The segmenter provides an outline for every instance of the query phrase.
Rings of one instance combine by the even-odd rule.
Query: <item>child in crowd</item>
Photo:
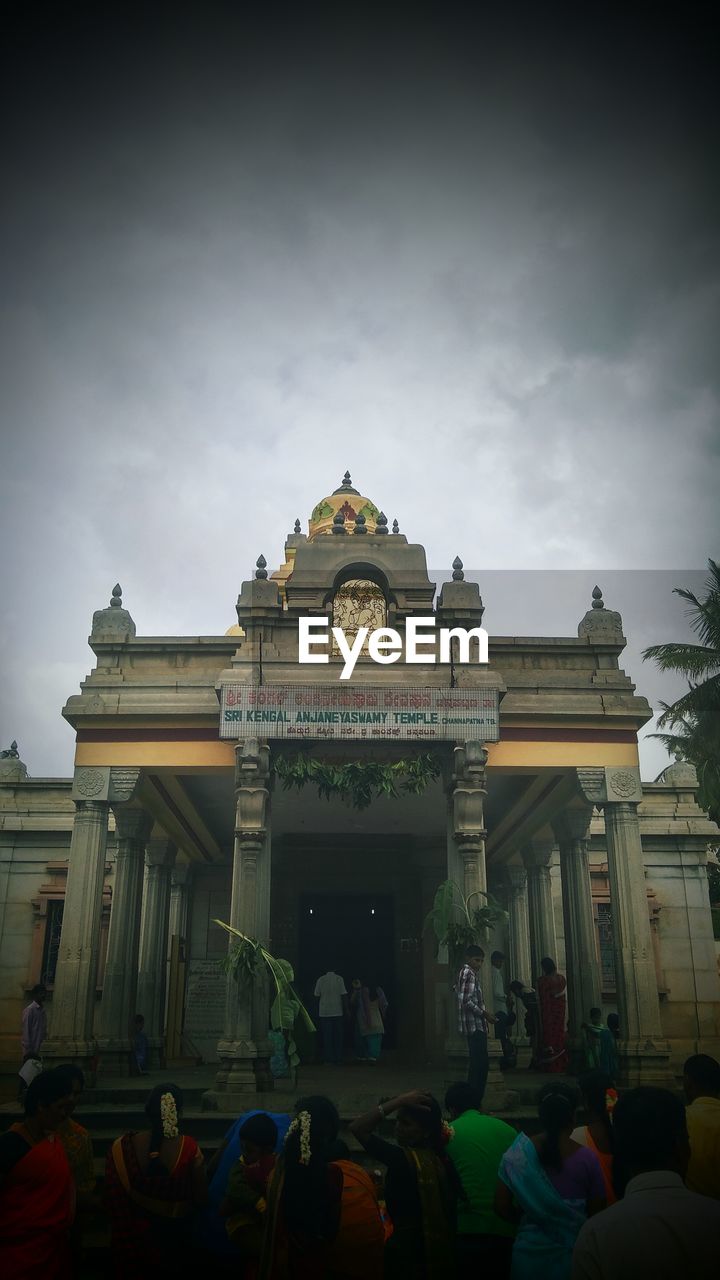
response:
[[[585,1070],[590,1071],[601,1071],[606,1073],[612,1081],[616,1078],[618,1062],[617,1058],[616,1039],[611,1029],[602,1023],[602,1010],[594,1007],[590,1012],[590,1022],[582,1024],[585,1035]]]
[[[276,1162],[274,1151],[277,1143],[278,1131],[274,1120],[266,1113],[256,1113],[248,1118],[239,1131],[240,1144],[242,1155],[230,1172],[225,1197],[220,1207],[220,1214],[226,1218],[226,1229],[229,1239],[241,1249],[246,1262],[246,1280],[255,1276],[261,1251],[267,1187]]]

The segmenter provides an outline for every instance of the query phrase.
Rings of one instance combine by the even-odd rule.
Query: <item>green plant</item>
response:
[[[446,880],[437,889],[431,910],[425,920],[424,931],[433,930],[436,942],[436,954],[441,946],[447,946],[449,966],[453,975],[459,968],[468,945],[484,943],[500,921],[507,919],[507,913],[492,895],[476,890],[467,897],[453,880]],[[473,901],[482,897],[486,900],[484,906]]]
[[[293,1034],[296,1021],[299,1017],[310,1032],[314,1032],[316,1028],[310,1015],[294,989],[294,970],[289,961],[274,956],[255,939],[250,937],[217,918],[214,922],[238,940],[222,961],[222,967],[235,978],[239,984],[251,984],[258,978],[258,964],[263,963],[274,983],[275,995],[270,1007],[270,1025],[273,1030],[285,1033],[288,1058],[294,1080],[300,1060]]]
[[[389,763],[375,760],[357,760],[336,764],[317,759],[302,751],[288,755],[279,754],[273,758],[273,765],[277,776],[285,789],[300,789],[309,784],[317,787],[319,797],[329,799],[337,797],[359,809],[367,808],[377,797],[393,798],[401,794],[421,794],[430,782],[440,775],[440,760],[434,754],[426,753]]]

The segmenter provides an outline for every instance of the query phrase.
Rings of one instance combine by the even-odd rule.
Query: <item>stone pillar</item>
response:
[[[164,1054],[164,1025],[170,884],[170,876],[177,852],[176,845],[165,835],[148,840],[145,858],[145,876],[138,965],[137,1008],[134,1012],[143,1014],[150,1055],[150,1063],[155,1066],[162,1065]]]
[[[626,768],[577,770],[584,797],[604,809],[612,913],[618,1009],[620,1022],[619,1058],[622,1083],[632,1085],[650,1082],[669,1082],[669,1044],[663,1037],[649,917],[644,866],[637,808],[643,796],[639,770]]]
[[[189,864],[185,864],[178,866],[174,866],[171,872],[168,937],[168,958],[170,949],[169,944],[173,936],[178,936],[186,940],[187,932],[188,906],[188,891],[191,875],[191,868]]]
[[[236,746],[236,806],[230,924],[244,934],[265,943],[269,940],[271,859],[269,790],[270,770],[269,747],[256,740],[249,740]],[[210,1105],[234,1107],[232,1095],[251,1092],[270,1084],[267,1062],[270,1053],[267,1040],[268,1020],[268,982],[260,965],[253,982],[228,977],[227,988],[225,1036],[218,1044],[220,1067],[216,1079],[216,1090],[208,1100]]]
[[[577,1067],[581,1065],[583,1041],[582,1023],[588,1021],[591,1007],[600,1007],[601,985],[593,915],[591,886],[588,853],[589,831],[592,809],[589,805],[578,808],[568,808],[552,822],[559,844],[568,995],[569,1046]]]
[[[152,830],[153,817],[141,808],[120,805],[113,806],[117,844],[108,944],[104,975],[102,1003],[100,1008],[98,1046],[104,1058],[123,1071],[129,1070],[131,1044],[131,1025],[135,1012],[138,971],[138,954],[142,905],[145,846]]]
[[[529,914],[527,885],[528,875],[525,866],[509,864],[505,869],[508,895],[508,904],[509,918],[508,925],[509,981],[519,980],[530,986],[534,985],[533,980],[530,944]]]
[[[51,1010],[50,1035],[43,1047],[43,1056],[49,1066],[58,1061],[74,1061],[85,1067],[92,1081],[97,1050],[94,1029],[101,918],[110,803],[125,801],[131,797],[139,779],[139,771],[106,767],[75,767],[72,795],[76,808],[71,841],[58,966]]]
[[[468,741],[454,750],[454,765],[450,792],[452,808],[451,831],[451,847],[448,853],[448,864],[462,869],[461,887],[471,911],[486,904],[487,878],[485,851],[484,800],[487,793],[486,778],[487,751],[481,742]],[[501,1055],[500,1043],[495,1037],[491,1026],[488,1041],[490,1067],[485,1097],[485,1106],[496,1108],[503,1105],[505,1096],[504,1082],[499,1067]],[[448,1036],[447,1051],[455,1072],[458,1076],[467,1074],[467,1046],[458,1031],[454,1000],[451,1005],[451,1023]],[[485,938],[480,941],[485,951],[485,961],[480,977],[487,1007],[491,1009],[491,983],[489,958],[492,940]]]
[[[543,957],[556,958],[557,944],[554,917],[550,868],[555,846],[552,839],[535,839],[521,851],[528,875],[528,902],[531,962],[531,982],[534,987],[540,972],[540,962]]]

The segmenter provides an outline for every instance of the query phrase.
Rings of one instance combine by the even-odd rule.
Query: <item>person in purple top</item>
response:
[[[506,1220],[519,1222],[518,1231],[513,1247],[511,1278],[517,1280],[570,1280],[574,1244],[585,1220],[606,1207],[606,1191],[601,1166],[594,1152],[571,1139],[577,1105],[577,1092],[563,1083],[557,1082],[546,1086],[538,1096],[538,1112],[542,1131],[532,1139],[521,1132],[501,1160],[495,1198],[495,1211]]]
[[[44,1005],[47,994],[46,988],[39,983],[31,991],[31,1002],[24,1008],[22,1016],[22,1023],[21,1044],[24,1063],[30,1059],[40,1057],[41,1047],[47,1035],[47,1015]]]

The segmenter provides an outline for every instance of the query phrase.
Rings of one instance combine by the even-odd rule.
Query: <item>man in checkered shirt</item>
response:
[[[460,1033],[467,1037],[469,1057],[468,1081],[476,1091],[481,1103],[484,1094],[489,1069],[488,1050],[488,1024],[496,1021],[495,1016],[486,1009],[483,995],[478,976],[484,960],[484,953],[481,947],[474,945],[466,949],[465,962],[459,974],[456,987]]]

